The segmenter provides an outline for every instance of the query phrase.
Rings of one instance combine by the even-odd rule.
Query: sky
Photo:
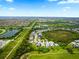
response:
[[[0,16],[33,16],[48,17],[79,17],[79,0],[0,0]]]

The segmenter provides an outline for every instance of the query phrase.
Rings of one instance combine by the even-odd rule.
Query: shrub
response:
[[[44,52],[43,53],[49,52],[49,48],[41,47],[37,50],[40,52]]]

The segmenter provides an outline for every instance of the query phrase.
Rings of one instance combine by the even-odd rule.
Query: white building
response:
[[[11,41],[12,40],[0,40],[0,49],[4,47],[5,45]]]
[[[49,46],[54,46],[55,43],[51,41],[49,42]]]
[[[42,38],[42,33],[38,33],[38,38]]]
[[[55,45],[55,46],[59,46],[56,42]]]
[[[79,48],[79,40],[76,40],[73,42],[70,43],[73,44],[73,47],[78,48]]]
[[[41,46],[41,43],[43,42],[40,41],[36,42],[37,47],[38,46]]]

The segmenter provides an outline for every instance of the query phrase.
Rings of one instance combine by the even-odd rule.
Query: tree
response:
[[[72,48],[67,48],[67,51],[71,54],[73,54],[73,52]]]
[[[39,52],[43,52],[44,53],[49,52],[49,48],[44,47],[40,47],[38,50]]]

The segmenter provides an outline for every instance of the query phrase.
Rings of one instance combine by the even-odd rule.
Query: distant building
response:
[[[55,46],[59,46],[56,42],[55,45]]]
[[[73,47],[78,48],[79,48],[79,40],[76,40],[73,42],[70,43],[73,44]]]
[[[51,41],[48,41],[47,38],[45,42],[44,40],[42,41],[38,40],[36,43],[36,46],[39,46],[37,47],[41,46],[45,46],[46,48],[54,46],[59,46],[59,45]]]
[[[32,36],[36,36],[34,35],[36,34],[34,30],[32,33]]]
[[[54,46],[55,43],[51,41],[49,42],[49,46]]]
[[[11,41],[12,40],[0,40],[0,49],[4,47],[3,46]]]
[[[0,47],[6,42],[2,40],[1,40],[0,41]]]
[[[79,43],[79,40],[75,40],[74,42]]]
[[[42,38],[42,33],[38,33],[38,38]]]
[[[49,42],[46,42],[46,47],[49,47]]]
[[[41,43],[43,42],[39,41],[35,44],[38,46],[41,46]]]
[[[55,43],[51,41],[46,40],[46,47],[51,47],[55,45]]]

